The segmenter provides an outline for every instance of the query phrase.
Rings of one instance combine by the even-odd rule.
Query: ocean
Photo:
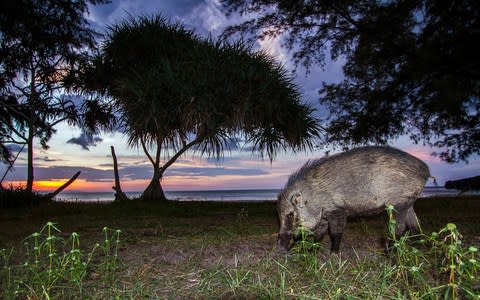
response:
[[[269,201],[276,200],[279,190],[277,189],[261,189],[257,190],[212,190],[190,191],[165,191],[165,195],[169,200],[184,201],[259,201]],[[72,192],[66,191],[61,193],[57,196],[56,200],[65,201],[96,202],[112,201],[114,198],[114,192]],[[131,199],[138,198],[141,194],[141,192],[124,192]]]
[[[223,201],[227,202],[234,201],[275,201],[280,190],[278,189],[256,189],[254,190],[213,190],[191,191],[165,191],[166,197],[171,200],[182,201]],[[114,192],[76,192],[64,191],[58,195],[56,199],[57,201],[78,202],[111,202],[114,198]],[[425,187],[421,197],[442,196],[455,196],[459,194],[459,191],[455,190],[448,190],[442,187]],[[140,196],[142,192],[126,192],[127,196],[132,199]]]

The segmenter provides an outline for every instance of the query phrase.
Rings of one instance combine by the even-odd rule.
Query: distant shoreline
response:
[[[176,201],[190,201],[233,202],[249,202],[276,201],[280,189],[255,189],[249,190],[246,189],[242,190],[203,190],[181,191],[165,191],[166,197],[171,200]],[[112,202],[114,198],[114,192],[87,192],[65,191],[58,195],[55,201],[70,202]],[[457,190],[448,190],[443,187],[426,186],[421,196],[423,198],[438,196],[448,196],[454,197],[460,195],[479,195],[480,191],[471,191],[462,193]],[[127,196],[132,199],[140,197],[141,192],[126,192]]]

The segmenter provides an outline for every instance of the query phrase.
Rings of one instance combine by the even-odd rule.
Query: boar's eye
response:
[[[299,207],[303,207],[304,205],[303,200],[302,202],[302,197],[300,193],[297,193],[291,197],[291,203],[296,206]]]

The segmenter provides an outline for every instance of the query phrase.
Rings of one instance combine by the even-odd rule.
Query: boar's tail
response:
[[[438,183],[437,182],[436,177],[429,175],[429,178],[432,178],[433,180],[434,185],[437,187],[438,187]]]

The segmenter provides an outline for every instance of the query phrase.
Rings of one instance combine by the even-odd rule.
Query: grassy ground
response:
[[[270,202],[255,203],[176,202],[159,203],[132,202],[125,203],[101,204],[52,203],[30,208],[20,208],[0,211],[0,249],[15,249],[3,262],[5,276],[7,267],[13,270],[25,260],[24,242],[26,237],[39,230],[50,221],[63,231],[56,235],[66,240],[75,232],[80,235],[80,248],[86,257],[96,243],[103,244],[106,239],[112,242],[113,236],[105,238],[104,227],[121,230],[119,247],[111,250],[118,254],[119,260],[107,281],[102,269],[92,266],[108,266],[100,262],[114,252],[100,251],[85,274],[81,289],[55,287],[47,293],[37,292],[39,298],[47,298],[50,294],[67,298],[85,297],[90,298],[192,298],[283,299],[287,298],[352,299],[406,299],[419,298],[436,299],[440,293],[446,297],[474,298],[480,294],[478,277],[468,284],[474,294],[449,292],[443,281],[448,279],[447,272],[433,263],[422,278],[423,283],[403,272],[391,255],[384,255],[387,221],[387,214],[374,218],[349,220],[339,256],[328,256],[328,238],[314,247],[317,251],[281,256],[274,251],[278,226],[275,204]],[[462,247],[480,246],[480,196],[418,199],[415,208],[425,233],[437,232],[448,223],[455,223],[462,236]],[[26,286],[21,297],[29,296]],[[17,283],[17,290],[26,285]],[[9,297],[15,298],[14,292],[10,291]]]

